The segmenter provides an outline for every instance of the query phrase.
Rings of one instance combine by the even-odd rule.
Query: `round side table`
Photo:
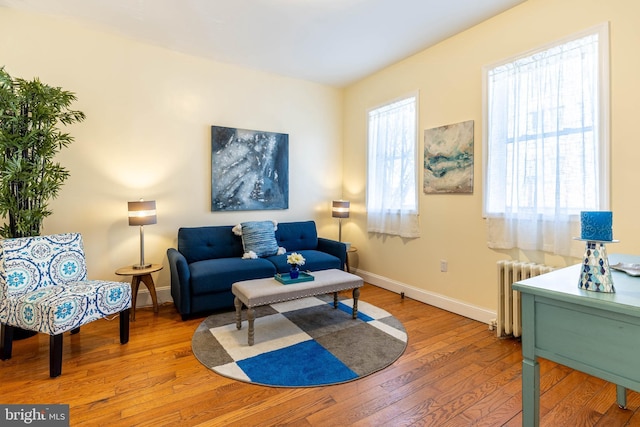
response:
[[[132,290],[132,307],[130,319],[135,322],[135,310],[138,290],[141,282],[147,287],[151,296],[153,305],[154,313],[158,313],[158,306],[155,285],[151,273],[157,272],[164,267],[160,264],[152,264],[150,267],[142,269],[137,269],[132,266],[126,266],[116,270],[115,274],[125,276],[132,276],[132,280],[131,284]]]
[[[347,272],[350,272],[349,259],[349,253],[354,253],[358,251],[358,249],[354,246],[349,246],[351,247],[347,250],[346,259],[346,268]]]

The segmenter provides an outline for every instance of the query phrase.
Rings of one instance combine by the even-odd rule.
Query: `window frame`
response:
[[[420,171],[419,167],[420,163],[419,155],[420,151],[419,126],[419,91],[415,90],[387,101],[385,101],[367,109],[365,113],[366,131],[367,164],[366,173],[366,204],[367,211],[369,211],[370,189],[369,181],[370,167],[370,114],[374,111],[394,104],[412,98],[414,99],[415,118],[414,129],[414,151],[413,155],[414,161],[414,174],[413,172],[415,186],[414,195],[414,207],[407,209],[410,213],[418,215],[420,210],[419,204],[420,202],[419,194],[420,182]],[[382,213],[397,213],[403,210],[401,207],[400,208],[388,209]]]
[[[609,29],[609,23],[605,22],[526,51],[503,59],[494,63],[485,65],[482,70],[482,98],[483,118],[482,165],[483,169],[482,178],[483,191],[482,212],[483,218],[504,216],[504,212],[487,212],[488,184],[487,172],[489,149],[488,120],[489,110],[488,100],[489,82],[489,72],[497,67],[505,65],[587,36],[598,34],[598,130],[597,134],[598,140],[599,196],[599,210],[609,210],[611,202],[610,184],[611,180],[610,171],[610,56]]]

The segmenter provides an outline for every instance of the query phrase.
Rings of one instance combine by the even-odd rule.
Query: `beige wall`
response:
[[[146,261],[164,264],[165,268],[156,278],[158,288],[168,287],[170,278],[165,249],[175,246],[178,226],[227,225],[254,219],[298,220],[317,219],[320,235],[337,238],[337,225],[329,213],[330,200],[341,197],[342,92],[334,88],[200,59],[140,43],[68,21],[0,8],[0,63],[14,76],[30,79],[38,75],[43,82],[76,92],[78,99],[75,107],[85,112],[88,119],[67,129],[77,140],[59,156],[60,162],[72,172],[58,198],[51,205],[54,214],[46,220],[43,233],[77,231],[84,234],[90,278],[115,279],[114,269],[139,261],[139,228],[128,227],[126,202],[141,198],[157,200],[158,224],[145,227]],[[217,213],[210,212],[210,125],[217,125],[289,133],[290,198],[288,210]]]
[[[40,77],[43,81],[78,93],[77,107],[87,114],[86,121],[69,129],[77,141],[59,157],[72,174],[52,208],[55,214],[46,221],[44,233],[79,231],[85,236],[91,277],[114,278],[114,269],[138,261],[138,229],[126,225],[126,201],[141,197],[158,200],[159,223],[146,228],[146,259],[166,265],[156,280],[161,289],[170,283],[165,250],[175,244],[177,227],[213,224],[233,224],[244,220],[268,217],[283,221],[310,218],[318,220],[321,236],[337,237],[337,227],[328,210],[330,200],[341,196],[352,201],[352,217],[343,222],[343,240],[350,240],[359,250],[351,256],[352,265],[369,281],[477,319],[488,320],[496,312],[495,261],[507,258],[521,258],[559,266],[576,261],[538,253],[500,252],[487,249],[482,211],[482,67],[608,20],[611,26],[611,91],[612,203],[615,237],[622,241],[609,250],[640,254],[639,201],[636,188],[639,178],[636,117],[640,111],[640,54],[639,4],[634,0],[532,0],[342,90],[187,56],[140,43],[67,21],[0,8],[0,64],[16,77]],[[364,210],[366,170],[366,108],[417,89],[420,94],[420,140],[425,129],[467,120],[475,120],[475,189],[473,195],[420,195],[421,238],[413,240],[368,235]],[[210,128],[211,124],[290,133],[290,209],[283,211],[228,213],[210,213]],[[438,267],[442,258],[449,262],[449,272],[441,273]]]
[[[637,188],[640,177],[637,123],[640,112],[640,56],[637,51],[640,44],[640,3],[634,0],[530,0],[521,5],[353,85],[345,90],[344,173],[345,198],[351,199],[354,214],[343,226],[343,236],[358,248],[357,265],[360,272],[372,281],[389,288],[405,292],[410,296],[486,321],[496,309],[496,260],[517,258],[561,266],[578,261],[537,253],[502,252],[487,249],[482,208],[482,67],[513,55],[529,50],[606,21],[610,21],[611,69],[611,127],[612,209],[614,213],[614,236],[621,242],[608,248],[610,252],[640,253],[640,200]],[[420,92],[419,119],[421,153],[425,129],[470,120],[475,121],[475,187],[472,195],[420,195],[421,238],[412,240],[370,235],[366,233],[365,196],[366,168],[366,109],[414,90]],[[449,272],[440,272],[441,259],[448,260]]]

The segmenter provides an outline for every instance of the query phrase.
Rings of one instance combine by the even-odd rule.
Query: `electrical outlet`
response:
[[[440,263],[440,271],[443,272],[447,272],[448,270],[448,261],[446,260],[441,260]]]

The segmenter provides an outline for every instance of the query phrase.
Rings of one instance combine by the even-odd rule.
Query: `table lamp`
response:
[[[349,218],[350,201],[342,200],[334,200],[332,203],[332,217],[339,219],[339,240],[341,243],[341,222],[343,218]]]
[[[142,269],[149,268],[152,264],[144,262],[144,225],[157,224],[156,207],[156,201],[145,201],[141,198],[140,201],[128,202],[128,217],[130,226],[140,226],[140,263],[132,265],[134,269]]]

